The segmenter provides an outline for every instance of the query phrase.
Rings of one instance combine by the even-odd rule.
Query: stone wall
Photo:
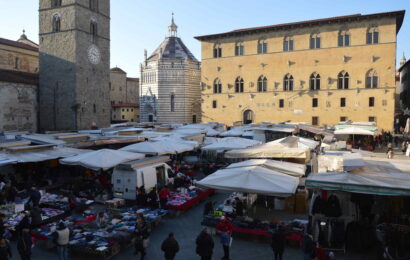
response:
[[[37,95],[37,86],[24,84],[4,82],[0,82],[0,131],[28,131],[35,132],[37,129],[37,112],[38,108]]]

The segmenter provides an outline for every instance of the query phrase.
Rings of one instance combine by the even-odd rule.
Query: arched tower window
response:
[[[235,92],[238,93],[243,93],[244,91],[244,80],[240,77],[238,77],[235,81]]]
[[[222,93],[222,84],[220,79],[218,78],[214,80],[213,92],[216,94],[218,94]]]
[[[283,88],[284,91],[293,91],[293,76],[289,74],[285,75],[284,79]]]
[[[365,82],[366,88],[378,88],[378,75],[376,71],[372,69],[368,71],[366,75],[366,79]]]
[[[170,108],[171,112],[175,112],[175,94],[171,94],[170,99]]]
[[[310,77],[310,90],[314,91],[315,90],[320,90],[320,75],[316,73],[312,73]]]
[[[343,71],[338,74],[338,89],[348,89],[349,87],[349,73],[344,71]]]
[[[60,7],[62,3],[62,0],[51,0],[51,7],[54,7],[52,8],[56,7]]]
[[[263,38],[258,41],[258,43],[257,50],[258,54],[265,54],[267,53],[267,49],[268,45],[267,44],[266,39]]]
[[[267,80],[265,76],[260,76],[258,79],[258,86],[257,88],[258,92],[266,92],[267,90]]]
[[[97,22],[95,21],[91,21],[90,24],[90,33],[92,37],[92,41],[95,42],[97,38],[98,33],[97,26]]]
[[[94,11],[98,11],[98,0],[89,0],[89,8]]]
[[[61,29],[61,21],[60,14],[54,14],[53,17],[52,22],[53,32],[59,32]]]

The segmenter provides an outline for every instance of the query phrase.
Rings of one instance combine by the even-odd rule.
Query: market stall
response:
[[[106,170],[112,168],[121,163],[134,160],[141,159],[145,157],[145,155],[138,153],[123,151],[108,149],[100,149],[102,150],[93,151],[79,155],[58,160],[61,164],[70,165],[79,165],[97,171],[101,169]]]
[[[210,189],[206,190],[194,187],[191,187],[184,192],[170,192],[170,196],[168,200],[167,207],[169,210],[182,211],[186,211],[213,194],[216,190]]]
[[[360,249],[378,246],[382,252],[386,246],[395,257],[403,257],[410,246],[408,238],[408,234],[406,230],[410,230],[407,220],[410,212],[410,173],[408,163],[398,160],[386,160],[379,158],[364,158],[364,166],[345,172],[322,172],[310,175],[306,181],[306,187],[314,191],[310,206],[311,223],[315,238],[323,247],[333,250]],[[393,230],[397,239],[393,242],[389,237],[391,230]],[[398,225],[402,228],[395,229]]]
[[[139,153],[150,155],[159,155],[170,154],[174,154],[175,152],[174,150],[164,146],[157,142],[141,142],[139,143],[130,145],[119,149],[121,151],[125,151]]]
[[[234,149],[230,150],[225,153],[225,158],[289,158],[300,159],[304,161],[309,161],[311,156],[310,155],[310,151],[316,148],[319,143],[315,141],[303,138],[292,136],[280,139],[256,146],[250,148],[242,149]]]
[[[293,176],[298,177],[304,176],[306,171],[306,165],[281,161],[272,160],[266,159],[250,159],[252,160],[247,160],[240,162],[231,164],[226,168],[236,168],[250,166],[260,166],[286,174]]]

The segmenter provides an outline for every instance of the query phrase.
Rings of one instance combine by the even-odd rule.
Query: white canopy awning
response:
[[[231,164],[226,168],[236,168],[252,166],[260,166],[286,174],[297,177],[305,176],[306,166],[307,165],[294,163],[273,160],[265,159],[250,159],[252,160],[248,160],[236,163]]]
[[[240,149],[250,147],[261,144],[261,142],[260,141],[243,138],[237,137],[228,137],[220,139],[219,140],[219,141],[215,143],[210,144],[203,147],[202,146],[202,150],[216,150],[216,151],[220,150],[225,151],[223,150]]]
[[[367,130],[356,126],[351,126],[353,127],[349,127],[342,129],[341,129],[334,131],[334,134],[337,135],[367,135],[374,136],[374,131]]]
[[[0,153],[0,164],[4,165],[8,164],[17,163],[29,163],[38,162],[56,159],[61,158],[69,157],[89,152],[89,150],[71,148],[67,147],[52,147],[54,148],[23,152],[7,153]]]
[[[310,159],[310,150],[317,146],[318,142],[311,140],[303,138],[291,136],[284,138],[280,139],[257,146],[245,149],[232,150],[225,153],[225,158],[295,158]]]
[[[160,143],[156,142],[142,142],[130,145],[129,145],[118,150],[123,151],[124,151],[140,153],[153,155],[174,154],[175,152],[174,150],[164,146]]]
[[[248,166],[250,167],[245,167],[219,170],[196,183],[198,186],[208,188],[216,189],[260,194],[282,197],[287,197],[294,194],[299,183],[299,179],[295,177],[284,174],[259,166]]]
[[[173,151],[173,153],[181,153],[191,151],[195,149],[195,146],[185,143],[182,142],[175,139],[170,139],[166,140],[163,140],[157,141],[154,143],[159,144],[165,147],[169,150]]]
[[[132,152],[123,151],[108,149],[100,149],[102,150],[93,151],[79,155],[59,160],[61,164],[72,165],[78,165],[94,170],[101,170],[99,169],[106,170],[112,168],[121,163],[144,158],[146,155]]]

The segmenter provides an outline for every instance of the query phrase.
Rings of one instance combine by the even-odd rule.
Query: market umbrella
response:
[[[297,177],[301,177],[305,175],[306,167],[306,165],[302,164],[288,162],[272,160],[268,159],[250,159],[252,160],[247,160],[240,162],[231,164],[226,168],[236,168],[252,166],[260,166],[283,173],[289,175]]]
[[[365,135],[374,136],[374,131],[369,131],[371,130],[364,129],[360,127],[353,126],[346,128],[337,130],[333,133],[336,135]]]
[[[250,167],[245,167],[219,170],[196,183],[197,186],[208,188],[233,191],[248,193],[252,193],[283,197],[287,197],[294,194],[299,183],[299,178],[280,173],[276,171],[268,169],[264,167],[256,166],[248,166]]]
[[[114,150],[110,149],[100,149],[102,150],[93,151],[75,156],[70,157],[58,160],[61,164],[72,165],[78,165],[94,170],[107,170],[114,167],[119,164],[130,161],[144,158],[146,156],[143,154],[135,153],[131,152]]]
[[[129,145],[118,150],[122,151],[126,151],[140,153],[153,155],[174,154],[176,154],[174,150],[164,146],[160,143],[156,142],[142,142],[130,145]]]
[[[174,153],[181,153],[190,151],[194,150],[195,147],[191,145],[181,142],[177,142],[179,141],[174,139],[170,139],[168,140],[156,141],[155,143],[163,146],[170,150],[174,151]]]
[[[240,149],[250,147],[261,144],[261,142],[260,141],[243,138],[237,137],[225,137],[227,138],[222,138],[217,142],[202,147],[202,150],[212,150],[221,151],[235,149]]]

